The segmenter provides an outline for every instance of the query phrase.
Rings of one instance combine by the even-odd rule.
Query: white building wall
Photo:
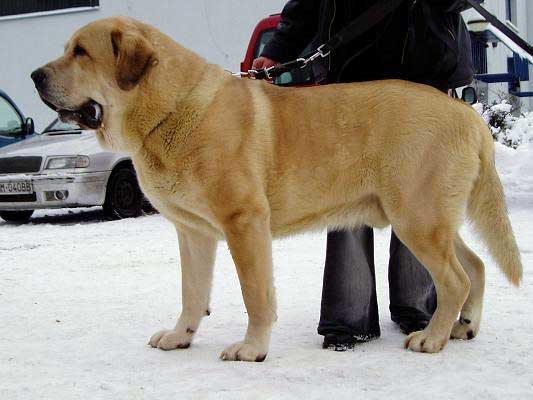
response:
[[[128,15],[154,25],[183,45],[195,51],[208,60],[218,64],[227,69],[237,71],[242,60],[254,27],[259,20],[268,15],[280,11],[287,0],[167,0],[159,1],[131,0],[122,1],[100,0],[100,10],[6,20],[0,20],[0,87],[10,95],[21,108],[26,115],[34,118],[38,129],[44,128],[55,116],[39,99],[29,75],[37,67],[61,55],[65,43],[75,30],[93,20],[115,15]]]
[[[530,43],[533,42],[533,0],[516,0],[516,12],[517,20],[515,26],[519,35]],[[507,73],[507,58],[512,56],[512,52],[506,47],[500,43],[495,47],[490,46],[487,50],[488,66],[488,73]],[[506,20],[505,0],[484,0],[484,7],[504,23]],[[496,99],[500,93],[508,93],[508,83],[495,83],[489,85],[489,101]],[[465,21],[474,20],[482,18],[475,10],[469,10],[463,13]],[[532,109],[533,101],[528,98],[524,98],[522,102],[525,109]],[[533,90],[531,81],[527,83],[522,83],[521,87],[523,91]],[[530,65],[530,78],[533,71]]]

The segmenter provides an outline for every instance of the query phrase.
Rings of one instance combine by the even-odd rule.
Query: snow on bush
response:
[[[489,126],[496,143],[495,151],[497,168],[501,179],[504,185],[508,202],[529,207],[533,206],[533,176],[531,172],[533,168],[533,112],[528,112],[514,117],[515,107],[510,101],[504,99],[491,105],[479,103],[473,105],[474,109],[482,116]]]
[[[513,110],[513,106],[507,99],[503,99],[491,105],[480,103],[472,105],[488,124],[491,130],[493,136],[496,141],[504,145],[515,149],[523,143],[529,143],[533,142],[533,112],[528,112],[517,117],[512,114]]]

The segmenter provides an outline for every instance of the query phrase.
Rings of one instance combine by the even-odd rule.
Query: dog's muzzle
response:
[[[75,123],[85,129],[96,130],[102,125],[103,119],[103,108],[99,103],[91,99],[84,103],[80,107],[72,108],[67,108],[54,104],[55,103],[50,97],[47,89],[49,80],[46,72],[44,68],[39,68],[32,73],[31,77],[34,82],[36,87],[43,102],[57,113],[61,121]]]

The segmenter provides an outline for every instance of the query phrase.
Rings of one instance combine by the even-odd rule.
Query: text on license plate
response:
[[[33,186],[31,181],[16,181],[12,182],[0,182],[0,194],[14,194],[29,193],[33,193]]]

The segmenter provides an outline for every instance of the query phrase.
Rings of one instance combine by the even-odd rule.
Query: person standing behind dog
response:
[[[354,40],[331,52],[330,56],[313,65],[315,80],[320,84],[388,79],[403,79],[430,85],[444,92],[470,83],[474,75],[469,35],[460,12],[468,8],[465,0],[405,0],[380,22]],[[380,331],[375,282],[372,228],[366,226],[350,231],[332,231],[328,232],[320,318],[318,333],[324,336],[323,347],[343,351],[358,343],[380,337]],[[283,9],[280,22],[273,36],[253,65],[254,69],[266,68],[296,58],[310,42],[314,48],[327,41],[379,0],[289,0]],[[425,328],[436,307],[436,293],[431,276],[392,231],[390,245],[389,276],[390,308],[391,318],[405,334]],[[416,110],[412,110],[415,119]]]

